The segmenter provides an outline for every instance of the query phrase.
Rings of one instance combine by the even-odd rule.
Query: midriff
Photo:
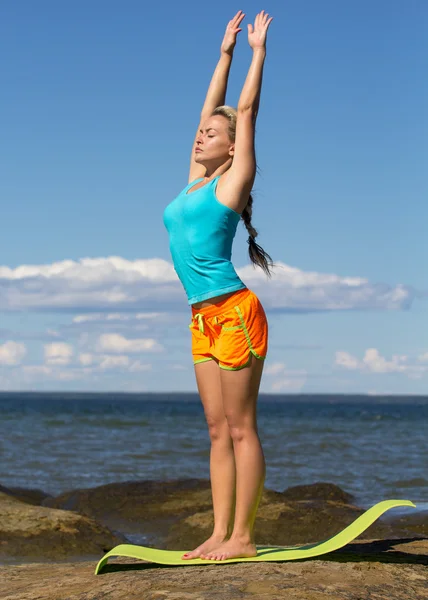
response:
[[[192,307],[196,308],[197,309],[212,305],[222,301],[226,299],[236,293],[236,291],[233,291],[228,293],[211,298],[210,298],[206,300],[192,305]]]

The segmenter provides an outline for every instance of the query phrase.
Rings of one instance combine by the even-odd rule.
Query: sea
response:
[[[66,491],[94,487],[113,482],[191,478],[209,478],[209,437],[203,409],[197,393],[144,393],[0,392],[0,486],[39,489],[54,496]],[[364,509],[384,499],[409,499],[421,510],[428,510],[428,396],[278,395],[259,395],[257,409],[258,429],[266,461],[265,487],[279,491],[294,486],[325,482],[333,483],[354,496],[354,503]]]

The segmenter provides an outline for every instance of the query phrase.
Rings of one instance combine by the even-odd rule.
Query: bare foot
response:
[[[230,539],[222,543],[218,546],[210,551],[201,554],[201,559],[214,560],[223,560],[232,558],[251,557],[256,556],[257,552],[255,544],[244,542],[237,540]]]
[[[187,560],[197,558],[203,553],[211,552],[214,549],[218,547],[226,540],[225,536],[213,535],[195,549],[182,555],[181,559]]]

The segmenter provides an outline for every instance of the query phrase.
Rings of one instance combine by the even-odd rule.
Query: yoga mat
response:
[[[237,558],[221,560],[208,560],[199,558],[186,560],[180,558],[188,550],[174,551],[165,550],[129,544],[121,544],[112,549],[99,561],[94,573],[98,575],[111,556],[125,556],[159,564],[183,566],[240,562],[285,561],[310,558],[331,552],[348,544],[362,533],[376,520],[388,510],[401,506],[416,507],[410,500],[386,500],[378,503],[366,511],[347,527],[336,535],[324,541],[301,546],[257,546],[257,556],[246,558]]]

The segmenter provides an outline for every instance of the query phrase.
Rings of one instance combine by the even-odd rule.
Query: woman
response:
[[[267,30],[272,20],[263,11],[256,16],[254,28],[248,24],[248,40],[253,52],[253,58],[236,110],[224,105],[228,76],[239,26],[245,16],[240,10],[228,25],[221,47],[221,56],[209,87],[192,151],[189,184],[165,210],[164,221],[170,235],[170,247],[175,269],[186,291],[192,310],[192,351],[198,390],[202,401],[211,439],[210,472],[214,514],[214,527],[212,536],[194,550],[183,555],[184,560],[199,557],[205,559],[221,560],[237,557],[249,557],[257,554],[253,532],[255,517],[263,489],[265,474],[265,461],[257,430],[256,404],[268,342],[268,325],[264,310],[256,295],[246,287],[236,273],[231,262],[231,249],[238,222],[242,219],[249,233],[249,252],[251,260],[270,276],[271,257],[254,241],[257,234],[251,223],[252,201],[251,193],[256,173],[256,165],[254,145],[255,123],[259,105]]]

